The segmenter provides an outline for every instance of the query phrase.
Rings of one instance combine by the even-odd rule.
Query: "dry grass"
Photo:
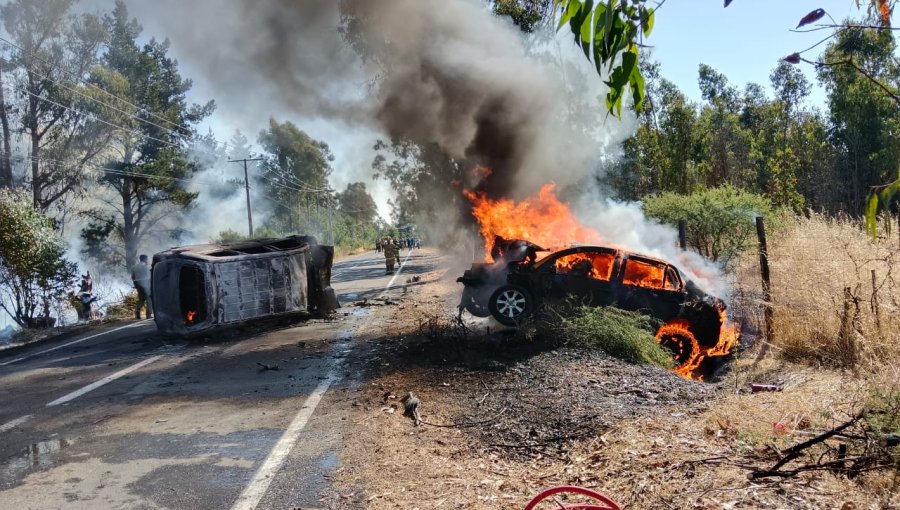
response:
[[[860,221],[846,218],[830,218],[814,214],[809,218],[800,217],[788,220],[786,227],[769,240],[775,338],[772,346],[783,359],[829,367],[867,369],[880,367],[888,360],[900,360],[900,242],[896,236],[873,240],[864,232]],[[750,254],[740,264],[737,277],[740,284],[738,297],[744,312],[757,327],[762,320],[758,260],[755,254]]]

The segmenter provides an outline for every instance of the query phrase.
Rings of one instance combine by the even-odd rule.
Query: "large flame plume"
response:
[[[480,232],[485,241],[486,249],[485,259],[490,260],[495,237],[526,240],[548,249],[556,249],[566,247],[573,243],[584,243],[599,244],[603,242],[602,237],[598,232],[582,225],[575,217],[568,205],[559,200],[555,193],[555,184],[551,183],[543,185],[538,194],[519,202],[506,198],[492,199],[482,192],[463,191],[473,205],[472,212],[480,226]]]

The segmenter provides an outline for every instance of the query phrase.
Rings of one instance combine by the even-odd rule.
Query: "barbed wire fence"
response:
[[[745,252],[726,276],[733,291],[730,301],[732,316],[740,322],[746,341],[763,341],[760,357],[772,348],[788,359],[814,357],[832,366],[852,366],[863,356],[881,356],[900,343],[900,237],[885,232],[874,240],[864,231],[859,220],[845,216],[829,216],[812,213],[807,216],[775,221],[767,239],[763,236],[757,243],[757,249]]]

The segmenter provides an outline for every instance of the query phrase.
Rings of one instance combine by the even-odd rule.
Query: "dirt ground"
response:
[[[337,493],[354,493],[355,506],[376,509],[521,509],[533,495],[548,487],[571,484],[597,489],[627,508],[717,509],[722,508],[834,508],[839,509],[900,508],[897,476],[878,471],[852,479],[829,471],[811,471],[784,478],[748,479],[749,472],[774,465],[787,448],[847,420],[858,408],[870,383],[862,375],[819,370],[766,358],[758,361],[753,348],[739,355],[725,375],[716,383],[691,382],[660,368],[628,364],[600,353],[551,347],[522,339],[482,320],[454,320],[460,288],[455,275],[437,271],[423,275],[421,285],[411,286],[404,298],[388,310],[390,327],[382,337],[370,340],[374,353],[352,367],[365,372],[364,385],[346,397],[357,434],[344,446],[340,467],[331,480]],[[421,426],[404,415],[403,397],[412,391],[420,401]],[[750,382],[780,384],[781,392],[750,393]],[[816,460],[802,456],[795,464]],[[822,448],[837,448],[830,440]]]

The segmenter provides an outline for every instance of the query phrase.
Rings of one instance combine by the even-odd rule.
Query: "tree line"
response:
[[[636,134],[624,144],[625,157],[611,167],[606,179],[623,199],[637,199],[664,191],[686,194],[703,189],[729,185],[768,197],[773,204],[799,213],[806,209],[862,215],[870,189],[894,179],[900,159],[900,140],[896,135],[900,120],[900,107],[870,77],[895,88],[900,82],[900,70],[894,57],[895,40],[889,31],[854,29],[841,31],[824,51],[823,62],[853,61],[867,71],[867,76],[847,66],[819,66],[816,79],[827,91],[825,110],[806,104],[812,85],[795,65],[783,60],[770,72],[768,93],[762,84],[751,83],[739,88],[712,67],[700,64],[697,77],[703,101],[695,104],[677,86],[660,75],[658,64],[645,59],[646,99]]]

